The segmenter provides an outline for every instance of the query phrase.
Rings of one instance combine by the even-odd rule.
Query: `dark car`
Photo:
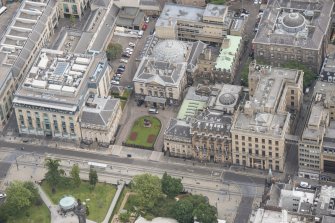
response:
[[[125,65],[120,65],[119,64],[118,69],[120,68],[125,69]]]
[[[117,71],[117,73],[123,73],[125,70],[126,69],[118,68]]]
[[[137,106],[140,106],[144,104],[144,100],[138,100],[137,102]]]
[[[122,57],[130,58],[129,57],[131,56],[129,54],[124,52],[123,54],[122,52]]]

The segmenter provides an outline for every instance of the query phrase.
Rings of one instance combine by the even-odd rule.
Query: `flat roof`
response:
[[[232,129],[236,130],[237,131],[243,131],[251,133],[266,135],[274,136],[277,137],[281,137],[285,135],[285,133],[286,129],[282,129],[286,126],[285,125],[289,120],[289,114],[279,114],[263,113],[259,112],[252,115],[248,115],[243,113],[238,113],[237,116],[236,121],[234,124]]]
[[[253,96],[250,101],[251,101],[252,106],[257,107],[274,108],[277,103],[279,103],[280,93],[281,89],[285,86],[285,83],[291,83],[296,84],[300,77],[300,70],[281,68],[259,65],[254,65],[253,69],[249,69],[249,76],[256,75],[256,77],[259,80],[257,85]]]
[[[106,69],[107,65],[106,59],[101,55],[94,56],[86,54],[80,54],[66,53],[61,51],[46,49],[42,49],[39,55],[34,62],[23,83],[17,91],[13,102],[14,104],[38,106],[69,111],[75,111],[79,105],[83,103],[87,94],[89,83],[95,83],[99,80]]]
[[[235,58],[240,46],[240,43],[242,39],[243,38],[239,36],[235,36],[227,35],[227,36],[223,41],[220,51],[220,53],[216,60],[215,68],[217,69],[226,70],[229,72],[230,72]]]
[[[224,15],[227,10],[227,7],[224,5],[208,4],[207,5],[203,14],[203,16],[210,17],[214,17],[223,18]]]

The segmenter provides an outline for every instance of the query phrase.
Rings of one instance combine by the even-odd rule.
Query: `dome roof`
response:
[[[229,93],[224,93],[226,94],[222,94],[219,98],[220,103],[222,103],[224,105],[229,105],[233,104],[236,100],[235,96]]]
[[[158,60],[164,61],[168,61],[173,63],[180,62],[184,62],[185,60],[184,56],[187,54],[187,48],[186,44],[181,41],[175,40],[166,40],[159,42],[153,49],[153,51],[152,56]]]
[[[303,29],[305,26],[305,20],[304,16],[299,13],[293,12],[291,13],[289,13],[283,17],[283,19],[282,23],[285,27],[286,29],[290,29],[286,31],[291,31],[292,28],[292,32],[298,31],[296,30],[298,29]]]
[[[60,200],[59,205],[62,209],[66,211],[69,210],[73,209],[76,205],[77,207],[77,202],[75,198],[71,196],[66,196],[64,197]]]

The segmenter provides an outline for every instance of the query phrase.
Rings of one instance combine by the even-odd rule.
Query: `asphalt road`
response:
[[[252,210],[252,208],[253,198],[249,197],[242,197],[240,204],[238,208],[237,213],[235,218],[234,223],[248,223],[249,217]]]
[[[24,147],[24,153],[32,153],[44,155],[53,154],[59,156],[69,157],[69,159],[77,159],[75,158],[85,159],[88,161],[94,161],[107,162],[111,164],[115,163],[115,165],[120,164],[127,164],[131,167],[136,168],[136,167],[146,169],[150,172],[150,169],[157,169],[163,171],[184,173],[185,175],[189,175],[189,173],[185,172],[186,168],[189,172],[195,173],[198,175],[207,176],[211,176],[212,171],[223,171],[219,168],[213,168],[201,166],[194,166],[190,163],[180,164],[176,163],[158,162],[128,158],[123,158],[119,157],[100,154],[90,153],[82,151],[65,150],[58,148],[52,148],[43,146],[27,144]],[[235,184],[247,185],[248,187],[252,185],[259,187],[262,187],[264,183],[264,179],[259,177],[247,177],[243,175],[236,173],[231,173],[227,174],[224,174],[224,180],[230,181]],[[12,148],[16,148],[19,152],[23,152],[18,148],[22,148],[22,144],[11,143],[2,141],[0,141],[0,148],[5,147]],[[217,180],[220,181],[219,177]]]

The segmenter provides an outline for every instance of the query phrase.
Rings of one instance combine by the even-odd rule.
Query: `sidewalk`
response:
[[[104,150],[90,150],[82,149],[72,143],[66,142],[62,142],[50,140],[44,140],[32,138],[19,137],[11,136],[2,136],[1,138],[5,141],[14,143],[23,144],[27,143],[31,145],[41,145],[52,148],[58,148],[75,151],[80,151],[89,153],[98,154],[111,155],[125,158],[128,157],[135,159],[150,160],[150,161],[170,163],[176,163],[187,166],[194,166],[208,168],[214,168],[221,169],[225,172],[239,173],[243,175],[257,177],[266,178],[268,175],[268,171],[239,166],[234,166],[226,167],[220,164],[212,163],[200,163],[196,161],[192,160],[184,160],[180,158],[168,157],[164,156],[162,152],[152,151],[117,145],[112,145],[108,148]],[[273,176],[279,179],[283,179],[286,174],[273,171]],[[27,141],[29,142],[22,142]]]

